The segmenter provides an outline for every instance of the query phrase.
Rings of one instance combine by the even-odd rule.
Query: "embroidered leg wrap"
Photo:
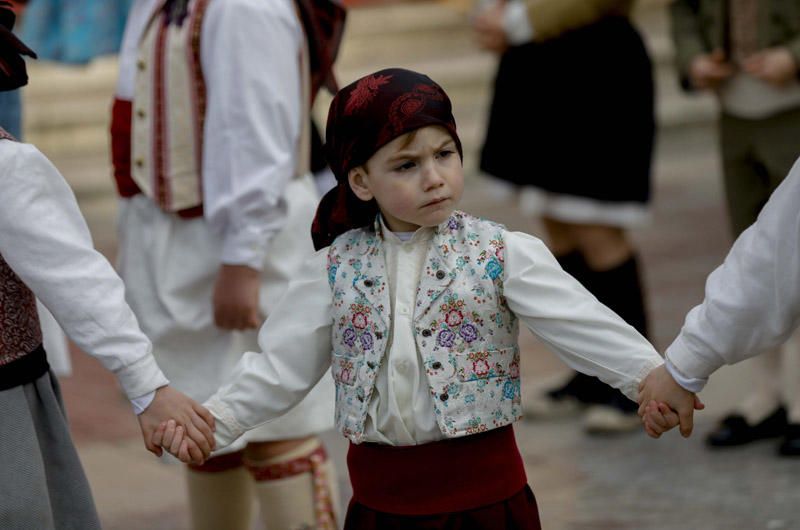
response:
[[[210,459],[201,466],[188,466],[186,473],[191,517],[193,530],[217,530],[223,528],[233,530],[250,530],[253,517],[253,490],[251,478],[243,464],[243,451]]]
[[[320,441],[316,438],[284,454],[270,459],[259,461],[246,460],[245,464],[256,482],[256,494],[261,506],[263,517],[269,530],[337,530],[336,513],[339,503],[335,472]]]

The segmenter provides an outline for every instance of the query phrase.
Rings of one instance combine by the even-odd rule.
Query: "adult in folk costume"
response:
[[[257,329],[284,292],[295,270],[313,251],[309,230],[318,199],[309,171],[309,108],[320,87],[335,88],[331,67],[343,30],[344,10],[329,0],[139,0],[132,6],[120,59],[121,69],[112,122],[114,168],[121,200],[119,268],[128,288],[128,299],[154,346],[154,354],[176,386],[198,400],[208,399],[229,374],[243,352],[257,348]],[[325,378],[298,407],[281,418],[255,430],[204,466],[192,466],[186,471],[194,528],[250,528],[253,492],[270,529],[326,527],[334,521],[333,507],[337,505],[333,471],[315,434],[332,427],[334,394],[331,378]]]
[[[96,529],[101,528],[87,481],[70,436],[57,381],[50,371],[37,315],[35,297],[41,299],[74,341],[116,375],[126,395],[133,401],[148,449],[160,455],[161,450],[149,443],[153,429],[162,421],[177,413],[193,439],[191,453],[199,461],[211,451],[213,418],[195,402],[171,388],[151,354],[151,343],[141,332],[132,312],[124,300],[124,286],[105,258],[92,247],[91,237],[70,189],[55,167],[32,145],[19,143],[0,127],[0,187],[3,204],[0,208],[0,419],[0,527],[5,530]],[[15,18],[7,2],[0,2],[0,91],[13,90],[28,83],[23,55],[36,56],[10,32]]]

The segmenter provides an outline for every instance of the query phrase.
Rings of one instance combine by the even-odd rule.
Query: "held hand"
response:
[[[734,73],[734,69],[732,65],[728,63],[722,50],[716,50],[710,54],[705,54],[699,55],[692,60],[689,71],[689,77],[693,86],[699,89],[716,89],[719,85],[730,77]]]
[[[504,13],[506,4],[504,0],[498,0],[488,7],[484,9],[474,17],[472,24],[479,46],[492,52],[499,53],[503,53],[509,46],[504,26]]]
[[[705,408],[704,404],[691,392],[687,391],[677,384],[666,369],[666,365],[661,365],[650,372],[640,384],[638,400],[639,406],[639,416],[644,418],[647,410],[647,406],[652,401],[663,403],[677,413],[682,436],[689,437],[693,428],[693,411]]]
[[[214,435],[215,423],[213,415],[206,409],[185,395],[169,386],[165,386],[158,389],[152,403],[138,417],[145,445],[147,449],[158,456],[163,454],[159,443],[153,443],[152,438],[159,425],[167,420],[174,419],[177,425],[188,435],[187,448],[191,453],[192,459],[201,461],[208,457],[215,446]]]
[[[151,443],[164,448],[171,454],[186,464],[191,464],[200,465],[204,462],[204,458],[197,458],[197,455],[192,453],[191,442],[185,435],[185,431],[182,426],[178,425],[173,419],[161,423],[153,433],[151,439]]]
[[[679,418],[677,414],[664,403],[657,403],[651,400],[647,405],[642,419],[646,433],[651,437],[657,439],[665,432],[679,425]]]
[[[786,47],[778,47],[761,51],[747,58],[743,63],[742,67],[749,74],[761,80],[779,87],[787,84],[792,80],[797,78],[798,70],[798,66],[791,52]]]
[[[215,289],[213,299],[215,323],[219,328],[241,330],[258,328],[264,320],[259,310],[260,272],[247,266],[223,264],[220,268],[215,285]]]

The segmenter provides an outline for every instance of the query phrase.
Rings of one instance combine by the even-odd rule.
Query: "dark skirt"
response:
[[[0,527],[4,530],[86,530],[101,529],[88,483],[69,433],[57,380],[48,372],[32,382],[0,391],[0,494]]]
[[[650,171],[655,129],[652,65],[640,36],[626,17],[609,17],[591,25],[568,32],[558,38],[511,48],[502,56],[496,77],[488,129],[481,156],[481,168],[485,173],[518,185],[535,187],[547,192],[613,203],[646,203],[650,196]]]
[[[483,433],[416,446],[392,447],[375,444],[350,445],[347,462],[354,493],[345,522],[345,530],[388,529],[505,529],[538,530],[540,526],[537,506],[533,494],[528,486],[523,463],[516,444],[512,427],[506,426]]]

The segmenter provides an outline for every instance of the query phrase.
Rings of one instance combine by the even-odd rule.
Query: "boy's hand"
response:
[[[756,53],[749,57],[743,62],[742,67],[749,74],[768,83],[778,86],[783,86],[797,78],[798,70],[798,66],[791,52],[786,47],[777,47],[764,50]]]
[[[260,272],[247,266],[223,264],[220,268],[215,285],[215,289],[213,299],[215,323],[219,328],[241,330],[258,328],[264,320],[259,310]]]
[[[693,411],[705,408],[704,404],[692,393],[679,386],[666,369],[666,365],[661,365],[650,372],[640,384],[638,400],[640,417],[644,417],[648,403],[652,401],[664,403],[678,414],[681,434],[685,437],[690,436],[693,428]]]
[[[215,446],[214,436],[215,422],[213,415],[206,409],[190,398],[167,385],[158,389],[152,402],[138,417],[146,449],[159,456],[163,453],[160,444],[151,442],[153,435],[161,423],[173,418],[187,435],[188,433],[187,450],[192,450],[192,456],[199,460],[207,458]]]
[[[689,76],[691,83],[695,88],[702,89],[715,89],[723,82],[729,78],[734,72],[733,66],[727,62],[724,52],[718,49],[710,54],[702,54],[695,57],[692,61],[689,70]]]
[[[503,53],[509,47],[504,25],[505,0],[497,0],[490,6],[483,10],[474,17],[472,24],[479,46],[490,51],[497,53]]]
[[[162,447],[182,462],[188,464],[200,465],[204,462],[204,458],[193,451],[191,441],[186,436],[185,430],[173,420],[171,419],[167,421],[162,422],[154,432],[151,438],[152,443]]]
[[[658,438],[665,432],[679,425],[679,416],[664,403],[658,403],[651,401],[646,405],[645,412],[642,419],[646,433],[653,438]]]

